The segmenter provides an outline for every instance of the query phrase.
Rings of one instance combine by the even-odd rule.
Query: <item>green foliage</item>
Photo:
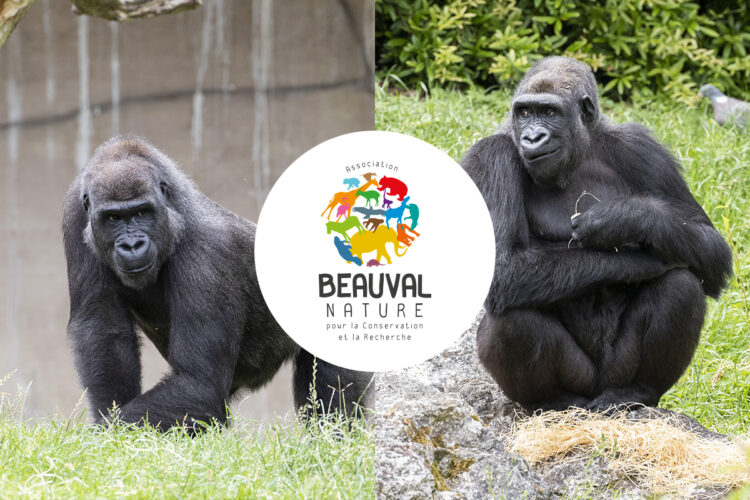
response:
[[[718,432],[747,436],[750,431],[750,287],[750,187],[747,166],[750,162],[750,134],[737,127],[721,127],[713,119],[709,105],[688,108],[679,104],[655,102],[633,105],[604,99],[601,103],[604,112],[616,122],[638,121],[653,131],[656,138],[668,146],[684,167],[683,174],[691,191],[733,250],[734,274],[729,287],[717,301],[710,300],[700,343],[691,364],[679,382],[662,398],[660,406],[693,416],[705,426]],[[376,90],[376,128],[409,134],[433,144],[457,160],[461,159],[472,144],[496,131],[509,110],[510,94],[506,91],[490,93],[473,90],[460,93],[437,88],[428,96],[421,93],[392,92],[396,79],[387,79]]]
[[[568,0],[376,0],[376,51],[379,76],[396,75],[412,88],[424,83],[431,89],[436,87],[499,86],[511,89],[536,59],[551,55],[567,55],[588,63],[595,71],[605,95],[616,99],[663,94],[683,102],[695,102],[698,88],[705,83],[712,83],[722,90],[737,97],[750,97],[750,5],[728,6],[720,0],[605,0],[598,2],[578,2]]]

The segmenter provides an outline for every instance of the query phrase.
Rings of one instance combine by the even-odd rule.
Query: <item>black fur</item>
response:
[[[197,421],[226,420],[226,403],[241,387],[256,389],[268,383],[285,360],[295,360],[294,399],[298,408],[306,403],[312,381],[312,356],[298,347],[281,329],[267,309],[259,288],[254,265],[255,224],[233,214],[202,194],[168,157],[144,141],[134,137],[116,137],[99,147],[69,190],[64,207],[63,228],[71,307],[68,331],[73,347],[76,367],[97,422],[106,416],[113,403],[120,407],[120,418],[127,422],[147,421],[162,428]],[[365,392],[371,374],[342,369],[318,359],[316,385],[318,398],[329,409],[344,408],[348,415]],[[139,330],[153,342],[172,368],[156,386],[142,394],[139,349]]]
[[[562,409],[575,406],[599,410],[630,403],[655,405],[686,369],[697,345],[705,314],[705,296],[718,297],[731,274],[731,251],[689,191],[674,157],[639,124],[615,125],[599,113],[594,76],[586,65],[567,58],[547,58],[537,63],[527,74],[516,92],[509,117],[497,133],[476,143],[462,163],[481,191],[490,210],[496,234],[497,258],[494,278],[485,306],[487,313],[478,330],[478,348],[481,361],[507,395],[529,409]]]

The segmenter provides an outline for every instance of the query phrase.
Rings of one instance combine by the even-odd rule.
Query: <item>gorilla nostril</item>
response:
[[[550,135],[547,131],[543,130],[533,130],[522,135],[521,139],[525,143],[531,146],[537,146],[546,143]]]
[[[148,249],[149,243],[148,238],[138,235],[128,235],[120,238],[116,243],[116,251],[122,256],[128,258],[139,258],[145,254]]]
[[[121,242],[117,244],[118,251],[119,250],[120,250],[124,252],[128,252],[132,251],[133,247],[128,243],[124,242]]]

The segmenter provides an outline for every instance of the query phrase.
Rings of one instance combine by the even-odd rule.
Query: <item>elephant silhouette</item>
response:
[[[400,244],[396,230],[381,226],[375,232],[366,231],[353,235],[350,240],[352,255],[356,256],[362,259],[363,254],[372,252],[376,252],[376,260],[380,261],[383,256],[388,264],[392,263],[390,256],[387,251],[386,246],[389,243],[393,244],[396,255],[400,257],[404,255],[407,249]],[[403,253],[399,252],[403,247]]]

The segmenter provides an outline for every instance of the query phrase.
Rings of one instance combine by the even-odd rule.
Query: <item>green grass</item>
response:
[[[102,427],[84,424],[80,412],[73,418],[54,418],[32,421],[22,418],[17,398],[0,395],[0,498],[165,498],[374,498],[374,433],[370,425],[360,421],[351,423],[317,419],[307,429],[293,418],[263,425],[239,418],[228,430],[216,426],[191,439],[184,431],[174,430],[164,434],[153,429],[117,425]]]
[[[750,131],[720,127],[713,120],[707,105],[695,108],[661,102],[631,105],[604,101],[602,106],[606,114],[616,122],[637,121],[649,127],[658,139],[667,145],[684,166],[684,176],[695,197],[733,249],[735,262],[735,274],[728,289],[718,301],[710,300],[701,341],[692,363],[680,381],[661,399],[661,406],[693,416],[708,428],[724,433],[747,435],[750,428],[750,268]],[[471,145],[481,138],[493,133],[504,119],[509,108],[510,94],[497,92],[486,94],[476,91],[461,93],[436,90],[428,97],[412,92],[401,92],[397,81],[391,80],[380,84],[376,96],[376,128],[411,134],[436,146],[459,161]]]

